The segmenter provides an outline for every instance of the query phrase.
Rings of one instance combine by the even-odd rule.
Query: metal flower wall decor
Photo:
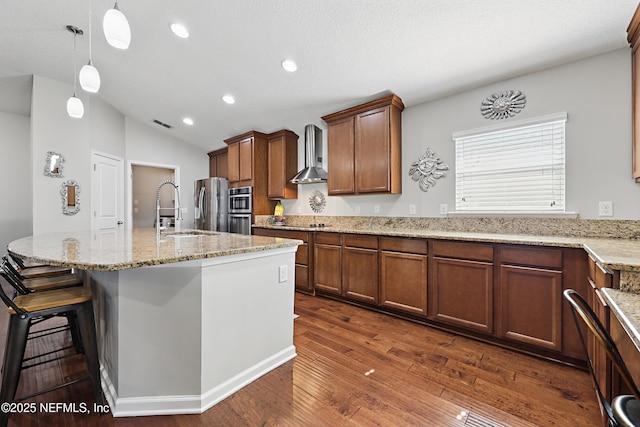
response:
[[[326,200],[324,195],[320,192],[316,190],[310,195],[309,199],[309,203],[312,210],[316,213],[321,213],[324,209],[326,205]]]
[[[503,119],[511,117],[520,112],[525,107],[526,101],[526,97],[522,92],[515,90],[511,90],[503,92],[494,93],[481,102],[481,114],[487,119]]]
[[[409,174],[413,180],[418,182],[420,189],[425,192],[431,187],[435,186],[436,180],[445,177],[449,169],[448,165],[435,155],[434,151],[429,146],[424,153],[417,161],[413,162],[409,171]]]

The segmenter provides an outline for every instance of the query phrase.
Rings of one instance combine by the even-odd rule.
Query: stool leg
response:
[[[93,310],[93,303],[91,300],[82,304],[77,310],[78,324],[80,330],[82,342],[84,349],[84,353],[86,362],[93,388],[95,399],[97,404],[104,405],[105,402],[101,387],[100,375],[95,324],[95,320]]]
[[[78,324],[77,316],[75,312],[69,312],[64,316],[66,316],[70,330],[71,336],[72,336],[72,340],[76,353],[80,354],[84,352],[81,336]]]
[[[10,316],[2,373],[2,381],[0,389],[0,403],[11,402],[15,397],[20,377],[21,370],[31,318],[22,318],[15,314]],[[0,411],[0,426],[3,427],[7,426],[9,414],[4,412]]]

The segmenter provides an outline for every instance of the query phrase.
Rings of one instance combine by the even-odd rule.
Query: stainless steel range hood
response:
[[[322,130],[312,124],[305,125],[305,168],[297,173],[289,182],[296,184],[302,184],[323,182],[327,182],[327,172],[322,167]]]

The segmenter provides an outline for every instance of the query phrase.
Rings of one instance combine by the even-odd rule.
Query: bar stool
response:
[[[569,302],[583,348],[587,357],[587,363],[594,383],[601,408],[609,419],[609,426],[640,426],[640,393],[613,340],[596,315],[581,295],[574,290],[568,289],[563,292],[565,299]],[[585,325],[600,346],[605,350],[607,357],[615,368],[626,385],[633,395],[620,395],[613,398],[611,404],[605,397],[600,388],[589,354],[587,343],[581,329],[581,324]]]
[[[8,257],[4,256],[1,261],[0,268],[11,277],[10,284],[15,288],[18,293],[25,294],[36,291],[42,291],[74,286],[80,286],[84,283],[82,277],[76,273],[66,273],[46,274],[36,275],[35,277],[25,278],[19,274],[19,273],[10,261]]]
[[[64,274],[69,274],[73,273],[72,269],[66,267],[62,267],[38,264],[30,264],[35,266],[29,267],[19,258],[9,254],[9,256],[4,256],[3,258],[7,263],[8,268],[21,279],[27,279]]]
[[[28,363],[24,356],[29,332],[33,322],[44,317],[66,313],[74,313],[77,318],[79,329],[84,347],[84,355],[88,373],[88,377],[91,381],[96,403],[101,405],[105,403],[101,388],[94,316],[91,290],[84,286],[59,289],[41,292],[36,292],[25,295],[19,295],[11,300],[0,286],[0,297],[8,308],[10,316],[2,369],[3,373],[0,388],[0,402],[11,402],[20,401],[76,383],[85,379],[85,377],[39,391],[23,397],[16,399],[16,393],[22,370],[36,365]],[[0,412],[0,427],[5,427],[8,422],[9,413]],[[58,360],[57,357],[46,361]]]
[[[82,277],[76,273],[37,277],[30,279],[25,279],[21,280],[10,266],[8,259],[3,257],[0,267],[0,276],[4,278],[15,290],[14,297],[18,295],[26,295],[35,292],[39,292],[78,286],[83,286],[84,284]],[[67,318],[68,326],[55,326],[38,332],[38,336],[42,336],[49,333],[62,332],[66,330],[70,331],[76,353],[83,353],[83,346],[76,316],[74,312],[67,312],[59,315],[44,317],[40,319],[37,323],[45,321],[52,317],[62,316]]]

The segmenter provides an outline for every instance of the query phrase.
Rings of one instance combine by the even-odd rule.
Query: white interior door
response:
[[[123,159],[103,153],[92,152],[92,230],[109,230],[118,228],[123,222],[124,191],[123,178]]]

